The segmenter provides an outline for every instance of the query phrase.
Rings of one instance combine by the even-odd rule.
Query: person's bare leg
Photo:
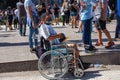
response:
[[[60,19],[56,18],[56,23],[59,24],[59,20]]]
[[[103,31],[108,39],[108,42],[112,42],[111,36],[107,29],[104,29]]]
[[[73,57],[71,61],[72,64],[73,62],[74,68],[77,67],[78,67],[78,63],[79,61],[78,60],[80,56],[79,53],[79,49],[78,51],[77,45],[73,44],[68,44],[69,47],[74,48]]]
[[[102,34],[101,30],[97,30],[98,38],[98,43],[102,43]]]
[[[73,16],[71,21],[72,25],[72,29],[74,25],[74,18]]]
[[[79,27],[78,31],[82,31],[82,21],[79,21]]]
[[[79,58],[80,54],[79,56],[79,51],[76,44],[67,44],[68,46],[69,47],[74,49],[74,52],[72,53],[74,53],[76,58]]]
[[[74,20],[75,20],[75,28],[77,28],[77,21],[76,16]]]

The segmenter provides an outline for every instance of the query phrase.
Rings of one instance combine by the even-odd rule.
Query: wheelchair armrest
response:
[[[67,48],[67,44],[65,43],[60,43],[62,44],[53,45],[51,46],[52,50],[54,48]]]

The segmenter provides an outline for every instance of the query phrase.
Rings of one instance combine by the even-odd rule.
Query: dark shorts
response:
[[[10,25],[12,25],[12,19],[8,19],[9,26]]]
[[[100,19],[96,20],[95,24],[97,29],[100,30],[102,30],[106,29],[106,21],[100,20],[98,20]]]
[[[55,18],[59,18],[59,14],[54,14],[55,16]]]

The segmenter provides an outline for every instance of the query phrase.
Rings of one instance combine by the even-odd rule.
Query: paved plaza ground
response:
[[[5,31],[5,27],[6,26],[2,25],[0,31],[0,70],[0,80],[46,80],[42,77],[41,77],[37,69],[37,58],[35,54],[31,54],[29,51],[28,44],[28,36],[27,38],[28,32],[28,27],[27,29],[27,33],[25,37],[21,37],[18,30],[14,30],[10,31],[11,30]],[[77,79],[70,75],[68,75],[72,77],[68,79],[71,80],[119,80],[120,78],[120,65],[119,67],[120,61],[120,41],[115,41],[115,45],[116,44],[113,48],[109,49],[105,49],[104,46],[97,47],[98,51],[94,53],[85,53],[83,48],[81,39],[82,37],[82,33],[77,33],[75,32],[79,29],[71,28],[71,26],[66,26],[64,27],[60,24],[59,26],[55,26],[54,24],[53,28],[59,33],[63,32],[64,33],[69,37],[68,41],[74,43],[78,44],[78,47],[81,55],[84,61],[90,61],[96,64],[97,62],[103,64],[109,65],[109,67],[105,68],[95,68],[89,69],[86,71],[86,75],[82,78],[81,79]],[[107,27],[111,34],[113,41],[114,39],[116,21],[114,19],[112,22],[107,24]],[[92,36],[93,42],[94,45],[97,40],[97,35],[94,28],[93,29]],[[103,42],[105,46],[107,44],[107,40],[105,35],[103,33]],[[33,67],[31,68],[31,66],[35,66]],[[28,68],[29,68],[31,69],[27,69]],[[68,76],[67,74],[66,76]]]

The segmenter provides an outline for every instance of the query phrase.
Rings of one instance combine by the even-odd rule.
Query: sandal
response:
[[[103,43],[101,42],[96,42],[95,46],[99,46],[102,45],[103,47]]]

